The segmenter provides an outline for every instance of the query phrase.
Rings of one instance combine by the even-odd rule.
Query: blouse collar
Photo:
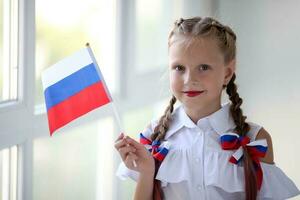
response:
[[[232,105],[228,102],[224,104],[223,103],[220,109],[213,113],[209,115],[198,120],[196,125],[193,121],[192,121],[186,113],[183,107],[183,105],[181,105],[175,109],[172,115],[172,122],[166,134],[165,139],[169,138],[171,136],[183,127],[191,128],[195,128],[198,127],[204,129],[210,127],[212,128],[220,135],[230,130],[234,129],[236,125],[235,124],[232,118],[230,111],[230,105]]]

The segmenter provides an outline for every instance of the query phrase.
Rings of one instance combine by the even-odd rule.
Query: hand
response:
[[[128,136],[124,136],[123,132],[117,139],[114,146],[118,151],[123,161],[127,168],[137,171],[141,173],[150,173],[154,174],[155,168],[155,164],[154,159],[150,153],[144,146]],[[133,166],[133,160],[135,160],[137,164],[137,168]]]

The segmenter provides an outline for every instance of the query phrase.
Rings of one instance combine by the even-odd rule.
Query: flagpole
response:
[[[115,118],[117,122],[118,128],[119,126],[119,131],[120,135],[121,133],[125,134],[123,129],[121,125],[121,121],[113,100],[111,95],[108,89],[103,76],[100,69],[98,64],[97,63],[91,48],[89,44],[90,43],[86,43],[86,46],[91,57],[93,61],[93,62],[96,66],[97,72],[98,72],[100,76],[102,81],[103,81],[104,89],[105,89],[107,94],[109,94],[109,98],[110,97],[113,110]],[[136,161],[134,159],[133,162],[134,167],[137,167]],[[126,145],[129,146],[129,144]]]

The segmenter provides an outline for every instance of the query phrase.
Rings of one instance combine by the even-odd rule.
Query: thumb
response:
[[[124,138],[124,133],[121,133],[115,141],[116,143],[119,139],[120,140]]]

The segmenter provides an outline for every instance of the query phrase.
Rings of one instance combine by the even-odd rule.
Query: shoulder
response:
[[[148,124],[143,130],[141,133],[147,138],[149,139],[153,133],[155,128],[158,124],[158,120],[159,119],[155,118],[151,120],[149,124],[148,122]]]
[[[256,123],[252,122],[246,122],[249,124],[250,128],[248,135],[251,139],[251,141],[263,139],[265,139],[267,142],[268,147],[267,150],[265,157],[260,159],[263,162],[270,164],[274,164],[273,147],[271,135],[268,131],[264,129],[264,127]]]
[[[168,129],[166,133],[165,139],[167,140],[167,138],[168,138],[180,129],[183,125],[183,123],[180,116],[182,113],[181,114],[182,108],[181,106],[177,106],[171,114],[171,117],[169,123]],[[153,134],[155,129],[159,124],[161,117],[162,116],[158,116],[158,117],[153,118],[150,122],[142,132],[144,136],[149,137]]]
[[[274,161],[273,148],[271,135],[262,127],[261,127],[258,132],[256,136],[255,140],[264,139],[266,139],[268,146],[268,147],[265,157],[260,159],[263,163],[264,162],[270,164],[274,164]]]

